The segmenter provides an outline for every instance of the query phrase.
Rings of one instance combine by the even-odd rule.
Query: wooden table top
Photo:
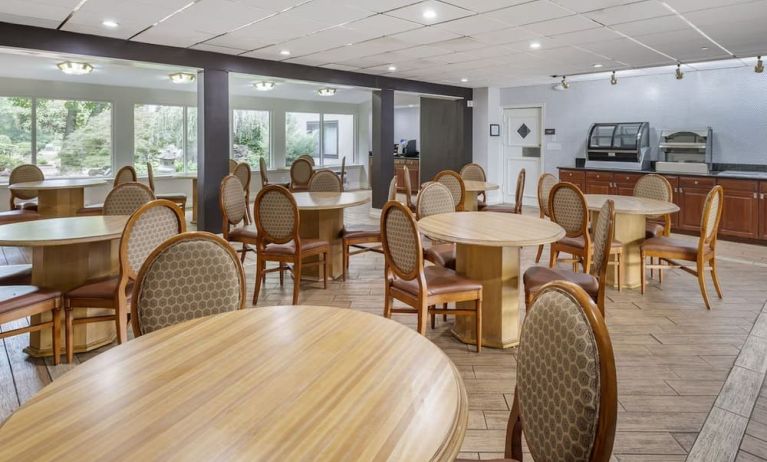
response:
[[[344,192],[340,193],[330,192],[298,192],[292,193],[295,199],[299,210],[329,210],[347,208],[362,205],[370,201],[370,194],[366,191],[355,191],[351,192]]]
[[[468,192],[479,192],[490,191],[499,189],[499,185],[494,183],[478,181],[468,180],[464,180],[465,190]]]
[[[10,224],[0,225],[0,246],[42,247],[104,241],[120,238],[129,217],[125,216],[83,216],[81,217],[71,217],[44,219]]]
[[[78,179],[48,179],[40,181],[15,183],[15,184],[9,186],[9,189],[14,190],[47,190],[70,189],[75,189],[106,184],[108,182],[103,179]]]
[[[508,213],[484,212],[457,212],[429,216],[418,221],[419,229],[431,238],[458,243],[484,246],[503,247],[520,247],[544,244],[556,241],[564,237],[565,233],[564,229],[555,223],[535,217]]]
[[[616,213],[620,214],[639,215],[660,215],[679,212],[680,208],[674,203],[652,199],[631,196],[613,195],[587,194],[585,196],[589,210],[594,211],[599,211],[607,199],[614,200]]]
[[[114,459],[135,460],[405,460],[410,461],[453,460],[458,453],[468,421],[467,396],[460,374],[445,354],[429,340],[395,321],[353,310],[325,307],[298,306],[247,309],[194,320],[154,332],[113,348],[80,365],[45,388],[13,414],[0,429],[0,459],[73,461]]]

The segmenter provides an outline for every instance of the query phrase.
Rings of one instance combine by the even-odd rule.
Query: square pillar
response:
[[[376,209],[382,209],[388,198],[388,186],[394,174],[393,142],[394,136],[394,90],[377,90],[372,93],[372,145],[373,155],[369,168],[371,169],[372,207]]]
[[[229,75],[226,71],[208,69],[198,72],[198,176],[197,186],[198,208],[197,224],[198,230],[216,233],[221,233],[222,217],[219,205],[219,187],[222,180],[229,172],[228,162],[230,150],[229,91]]]

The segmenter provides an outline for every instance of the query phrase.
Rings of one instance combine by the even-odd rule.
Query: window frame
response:
[[[325,162],[324,141],[325,143],[325,119],[326,115],[343,115],[352,117],[352,154],[351,165],[356,164],[358,156],[358,129],[357,131],[358,118],[356,113],[340,112],[341,111],[331,112],[325,112],[319,111],[315,112],[309,111],[284,111],[285,127],[285,138],[287,146],[287,120],[288,114],[315,114],[319,115],[318,124],[318,147],[319,151],[318,156],[319,161],[317,167],[322,168],[326,167]],[[340,151],[340,123],[335,120],[336,134],[336,158],[330,158],[339,161],[342,157]],[[290,167],[286,154],[285,161],[285,167]],[[327,166],[330,167],[336,167],[341,164]]]
[[[273,111],[269,109],[244,107],[232,107],[230,111],[230,138],[229,147],[230,145],[229,159],[234,159],[234,115],[235,111],[239,111],[262,112],[267,114],[268,140],[268,150],[266,158],[267,166],[267,170],[274,168],[273,163]],[[250,165],[251,171],[260,171],[260,165]]]

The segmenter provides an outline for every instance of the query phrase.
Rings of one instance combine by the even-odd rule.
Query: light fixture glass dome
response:
[[[93,66],[88,63],[80,62],[65,61],[58,64],[57,67],[64,73],[70,75],[82,75],[91,73],[93,70]]]
[[[317,90],[317,93],[321,96],[333,96],[337,93],[337,89],[329,87],[324,87],[326,88],[321,88]]]
[[[182,84],[189,83],[193,82],[196,78],[195,74],[182,72],[175,73],[169,74],[169,78],[173,84]]]
[[[255,89],[259,91],[270,91],[274,89],[276,85],[276,83],[272,81],[259,81],[252,84]]]

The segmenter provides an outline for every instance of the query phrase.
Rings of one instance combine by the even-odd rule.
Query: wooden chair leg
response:
[[[697,275],[700,288],[701,292],[706,307],[709,311],[711,309],[707,293],[705,281],[705,263],[702,261],[698,261],[697,266]]]
[[[663,283],[663,275],[664,269],[659,267],[658,270],[658,280],[660,285],[664,284]],[[657,262],[659,266],[661,265],[663,260],[660,258],[659,257]]]
[[[641,294],[643,295],[645,294],[646,278],[646,258],[644,253],[639,254],[641,255],[640,260],[641,260],[640,267],[640,278]]]
[[[622,254],[620,253],[615,255],[617,255],[617,260],[616,264],[617,268],[617,273],[618,289],[620,293],[622,291],[623,281],[623,270],[622,272],[623,261]]]
[[[553,248],[551,248],[550,253],[549,266],[550,268],[554,268],[559,255],[559,251],[558,251]]]
[[[482,335],[482,315],[481,298],[477,298],[475,301],[476,319],[475,318],[476,330],[475,334],[476,336],[476,343],[477,353],[481,353]]]
[[[650,279],[653,279],[654,277],[654,268],[651,267],[650,270]],[[651,266],[654,265],[654,257],[650,257],[650,264]]]
[[[538,248],[537,253],[535,261],[536,264],[539,263],[543,253],[544,247],[542,244],[538,246]]]
[[[282,262],[280,262],[279,265],[280,270],[279,271],[280,287],[284,287],[284,266]]]
[[[428,314],[428,309],[426,303],[421,303],[418,310],[417,329],[420,334],[426,336],[426,318]]]
[[[61,327],[61,310],[59,306],[55,306],[51,313],[53,322],[52,333],[53,362],[54,365],[60,365],[60,349]]]
[[[432,312],[430,316],[431,324],[431,328],[432,330],[435,329],[436,325],[436,315],[433,313]]]
[[[67,363],[73,363],[73,340],[74,335],[73,328],[73,310],[68,305],[65,308],[65,344]]]
[[[122,303],[118,301],[116,306],[115,321],[117,336],[118,344],[122,344],[127,342],[127,307]]]
[[[324,252],[326,253],[323,253],[323,289],[327,289],[328,269],[328,252]]]
[[[293,305],[298,305],[299,296],[301,281],[302,262],[299,257],[294,264],[294,284],[292,302]]]
[[[445,309],[445,311],[448,307],[448,303],[443,303],[443,309]],[[443,314],[443,321],[447,322],[447,314]]]
[[[348,243],[344,241],[343,244],[343,266],[342,281],[346,282],[346,278],[349,266],[349,247]]]
[[[253,305],[256,305],[258,300],[261,288],[262,282],[264,278],[265,261],[259,258],[256,266],[257,268],[256,273],[254,293],[253,300]]]
[[[723,294],[721,288],[717,272],[716,258],[712,258],[709,263],[711,267],[711,271],[712,279],[718,296],[721,300],[723,298]]]
[[[391,318],[392,302],[392,298],[390,294],[388,283],[387,282],[385,289],[385,296],[384,313],[384,317],[387,318]]]
[[[243,263],[244,264],[246,256],[247,250],[247,246],[244,242],[242,245],[241,263]]]

